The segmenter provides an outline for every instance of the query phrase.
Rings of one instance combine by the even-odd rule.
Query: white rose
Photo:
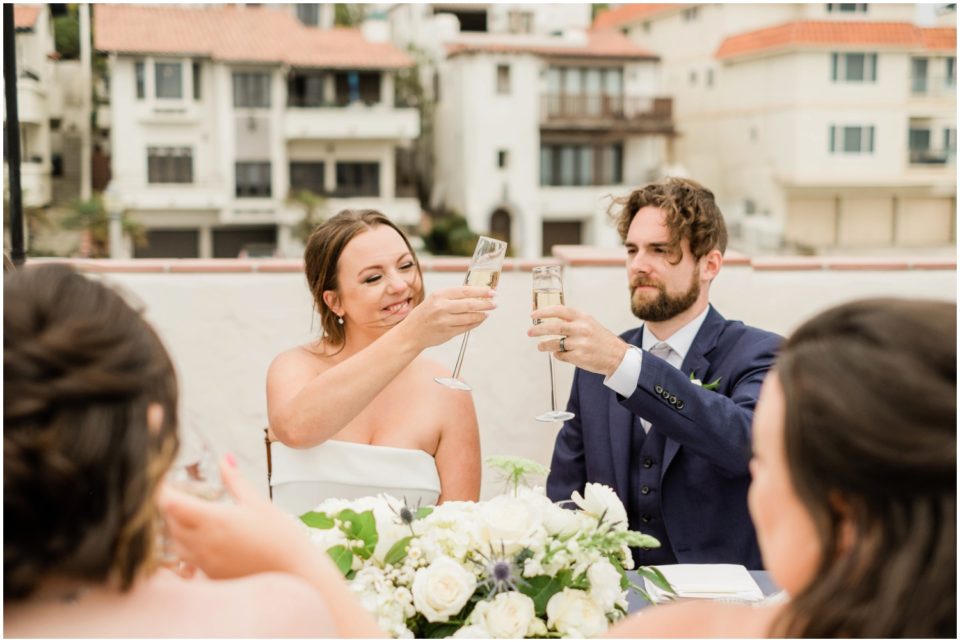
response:
[[[572,501],[585,512],[599,519],[603,516],[604,522],[618,524],[618,529],[626,529],[628,520],[626,511],[620,499],[610,487],[601,484],[587,483],[582,497],[578,491],[574,491],[571,497]]]
[[[605,613],[612,611],[621,595],[621,590],[620,586],[621,576],[614,566],[607,561],[600,561],[591,565],[587,572],[587,578],[590,584],[589,594]]]
[[[414,603],[417,609],[431,622],[443,622],[461,610],[476,589],[476,577],[451,558],[441,557],[433,562],[430,566],[418,570],[415,575],[412,587]]]
[[[491,639],[491,634],[478,625],[470,625],[462,627],[456,631],[452,638],[469,639]]]
[[[484,503],[479,511],[480,529],[484,549],[491,545],[498,554],[502,550],[508,555],[514,554],[524,547],[532,543],[538,531],[542,529],[539,511],[528,502],[506,495],[500,495]]]
[[[535,616],[535,608],[533,600],[524,594],[513,591],[499,593],[482,611],[477,621],[493,638],[505,638],[509,639],[525,637],[529,627]]]
[[[549,599],[546,609],[548,620],[548,625],[567,637],[593,637],[607,630],[608,624],[605,614],[599,606],[590,595],[583,591],[566,588]]]
[[[545,528],[548,534],[563,537],[568,537],[574,535],[579,529],[581,525],[580,516],[576,511],[566,509],[556,505],[551,505],[548,509],[544,511],[543,522]]]

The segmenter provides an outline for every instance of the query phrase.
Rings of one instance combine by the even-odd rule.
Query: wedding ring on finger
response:
[[[566,337],[565,336],[560,338],[559,343],[559,352],[566,352],[567,350],[565,346],[565,341]]]

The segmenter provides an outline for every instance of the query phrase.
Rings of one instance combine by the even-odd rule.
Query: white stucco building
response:
[[[396,180],[397,152],[420,134],[417,110],[394,106],[394,73],[411,65],[410,58],[386,40],[386,30],[325,29],[306,25],[295,6],[95,6],[95,48],[110,55],[110,131],[112,154],[111,208],[126,210],[147,229],[149,247],[134,250],[135,256],[230,257],[277,248],[280,254],[297,255],[301,247],[290,231],[303,217],[303,208],[289,200],[290,195],[305,189],[325,197],[324,209],[331,213],[347,207],[380,209],[402,225],[415,227],[420,221],[420,203]]]
[[[52,22],[48,7],[44,5],[31,5],[14,7],[14,18],[17,70],[18,116],[20,124],[21,185],[23,205],[29,207],[41,207],[50,203],[52,196],[52,172],[50,119],[53,115],[50,91],[55,72],[54,63],[49,56],[55,52]],[[4,146],[4,170],[7,171],[7,150]],[[4,100],[3,112],[6,125],[6,104]]]
[[[775,248],[782,243],[802,249],[935,245],[952,243],[956,237],[956,37],[955,14],[940,14],[931,26],[918,24],[916,4],[688,4],[684,5],[625,5],[598,16],[593,29],[618,31],[662,57],[663,90],[676,99],[677,159],[690,175],[714,189],[732,226],[748,244]]]
[[[617,33],[587,33],[590,5],[449,5],[403,6],[391,10],[394,41],[413,45],[423,52],[434,72],[426,79],[435,100],[433,141],[434,165],[432,206],[463,214],[474,231],[509,240],[513,256],[532,258],[548,255],[554,244],[618,245],[619,240],[606,215],[611,196],[622,196],[630,187],[660,175],[668,163],[673,130],[671,102],[660,89],[658,57]]]

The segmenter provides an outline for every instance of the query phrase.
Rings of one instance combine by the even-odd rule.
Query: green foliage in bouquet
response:
[[[328,500],[300,518],[316,544],[326,549],[364,605],[376,616],[381,627],[396,637],[440,638],[453,635],[475,637],[590,637],[598,634],[626,614],[628,590],[642,591],[624,572],[632,567],[631,547],[659,547],[655,538],[627,529],[625,508],[610,487],[588,483],[582,496],[576,491],[571,500],[581,511],[568,510],[552,502],[539,490],[522,485],[527,474],[545,475],[547,468],[523,458],[495,457],[486,462],[504,473],[514,491],[483,502],[448,502],[436,507],[411,507],[404,501],[384,495],[353,500]],[[640,568],[638,574],[667,592],[672,592],[665,578],[655,568]]]

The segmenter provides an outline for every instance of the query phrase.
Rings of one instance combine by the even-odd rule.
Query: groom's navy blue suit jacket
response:
[[[727,321],[711,307],[679,370],[648,352],[643,353],[641,372],[634,393],[626,399],[603,384],[604,376],[576,369],[568,409],[577,416],[564,424],[557,437],[546,491],[553,501],[568,500],[574,490],[582,492],[587,481],[610,485],[622,499],[628,496],[631,475],[639,474],[639,464],[631,462],[631,430],[635,429],[634,414],[647,420],[665,439],[661,477],[661,516],[678,563],[739,563],[750,569],[763,568],[747,505],[753,412],[763,379],[773,363],[783,338],[736,321]],[[627,343],[641,347],[642,326],[620,335]],[[716,391],[707,390],[690,381],[691,372],[705,384],[720,379]],[[630,523],[631,529],[643,531],[643,524]]]

